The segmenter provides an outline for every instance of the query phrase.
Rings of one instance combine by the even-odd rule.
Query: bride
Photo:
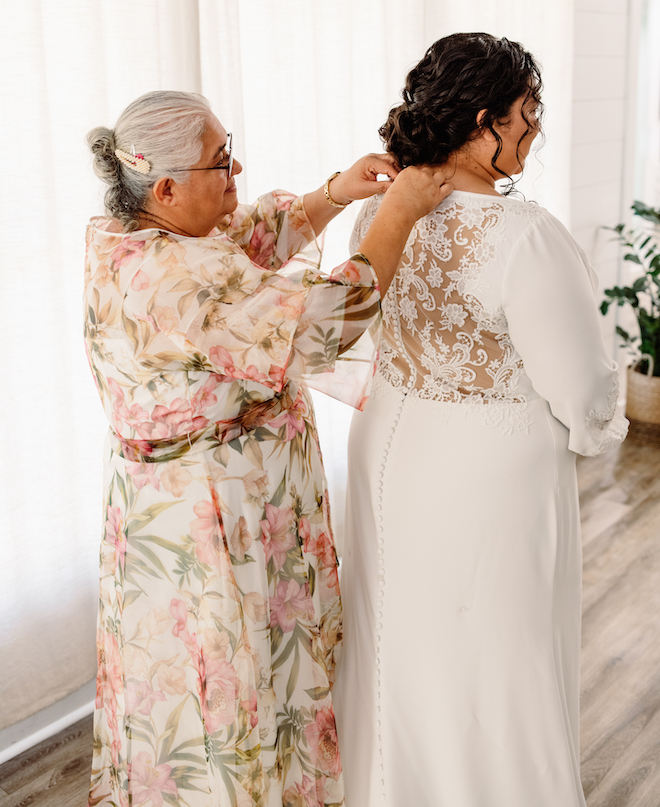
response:
[[[541,78],[534,58],[516,43],[479,33],[451,35],[435,43],[408,76],[401,105],[393,109],[380,133],[401,166],[427,164],[445,167],[456,191],[414,227],[396,275],[384,299],[385,340],[372,398],[353,421],[349,449],[349,495],[342,586],[346,615],[344,654],[334,691],[348,807],[586,807],[579,776],[578,723],[581,560],[575,457],[607,451],[623,440],[628,426],[617,410],[617,369],[603,345],[595,298],[595,275],[566,229],[546,209],[496,191],[495,181],[520,173],[539,128]],[[383,197],[374,197],[362,209],[353,238],[357,243],[373,219]]]

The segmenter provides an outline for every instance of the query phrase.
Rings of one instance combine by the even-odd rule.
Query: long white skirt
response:
[[[349,447],[349,487],[346,537],[341,582],[345,614],[345,645],[334,694],[348,807],[586,807],[579,777],[578,749],[581,558],[575,455],[567,449],[568,432],[540,399],[527,404],[528,428],[506,432],[506,423],[487,426],[487,408],[421,401],[388,388],[370,400],[365,411],[354,416]]]

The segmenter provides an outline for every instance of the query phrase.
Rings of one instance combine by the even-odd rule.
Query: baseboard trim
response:
[[[43,741],[57,734],[93,712],[95,699],[95,678],[65,698],[10,727],[0,731],[0,765]]]

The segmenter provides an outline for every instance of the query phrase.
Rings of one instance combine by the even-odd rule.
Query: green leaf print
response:
[[[286,491],[286,477],[283,477],[274,494],[270,501],[270,504],[276,507],[280,506],[284,498]]]
[[[295,691],[298,680],[300,668],[300,654],[298,644],[296,642],[295,651],[295,657],[287,683],[286,694],[287,701],[291,701]]]
[[[312,700],[322,700],[326,698],[330,693],[330,688],[317,686],[313,688],[304,690]]]
[[[138,598],[144,594],[143,590],[138,590],[134,590],[124,591],[123,596],[123,605],[124,607],[132,605]]]
[[[148,547],[143,545],[139,545],[138,538],[137,536],[132,536],[132,542],[134,545],[138,544],[139,546],[139,550],[151,563],[155,569],[158,569],[160,574],[164,575],[166,579],[170,580],[172,582],[168,572],[159,557]],[[128,561],[130,566],[135,567],[137,559],[131,556]],[[152,575],[153,569],[151,569],[147,566],[141,570],[153,576],[160,576],[158,575]]]
[[[189,696],[186,696],[177,707],[168,717],[164,731],[159,738],[160,748],[159,759],[158,764],[160,765],[168,759],[176,733],[178,729],[180,719],[187,702]]]

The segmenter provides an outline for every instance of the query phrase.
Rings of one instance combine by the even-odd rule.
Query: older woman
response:
[[[415,226],[394,282],[383,302],[384,337],[374,395],[353,421],[349,446],[349,502],[341,587],[346,611],[345,646],[334,692],[348,807],[586,807],[579,777],[578,722],[581,563],[575,456],[605,452],[624,439],[627,424],[617,409],[617,369],[603,344],[591,270],[567,230],[541,206],[499,193],[495,181],[521,173],[539,125],[541,79],[534,58],[517,43],[479,33],[451,35],[436,42],[408,75],[402,103],[392,110],[381,132],[389,152],[403,165],[429,164],[444,167],[456,189],[452,195]],[[365,204],[354,233],[357,241],[379,214],[379,198]]]
[[[88,229],[85,281],[86,337],[90,363],[111,428],[107,443],[98,643],[99,671],[90,805],[259,805],[342,804],[343,792],[331,693],[335,654],[342,630],[336,558],[329,519],[326,485],[307,386],[317,386],[358,407],[363,405],[378,342],[380,288],[387,289],[414,220],[435,207],[451,190],[442,172],[422,168],[400,172],[391,184],[376,181],[378,172],[396,176],[393,159],[370,155],[303,198],[275,190],[250,207],[238,205],[234,177],[242,168],[232,153],[231,138],[200,95],[158,91],[141,97],[125,110],[113,131],[99,127],[88,134],[97,173],[109,186],[106,196],[107,218],[93,219]],[[387,187],[383,208],[354,256],[326,278],[304,249],[342,207]]]

